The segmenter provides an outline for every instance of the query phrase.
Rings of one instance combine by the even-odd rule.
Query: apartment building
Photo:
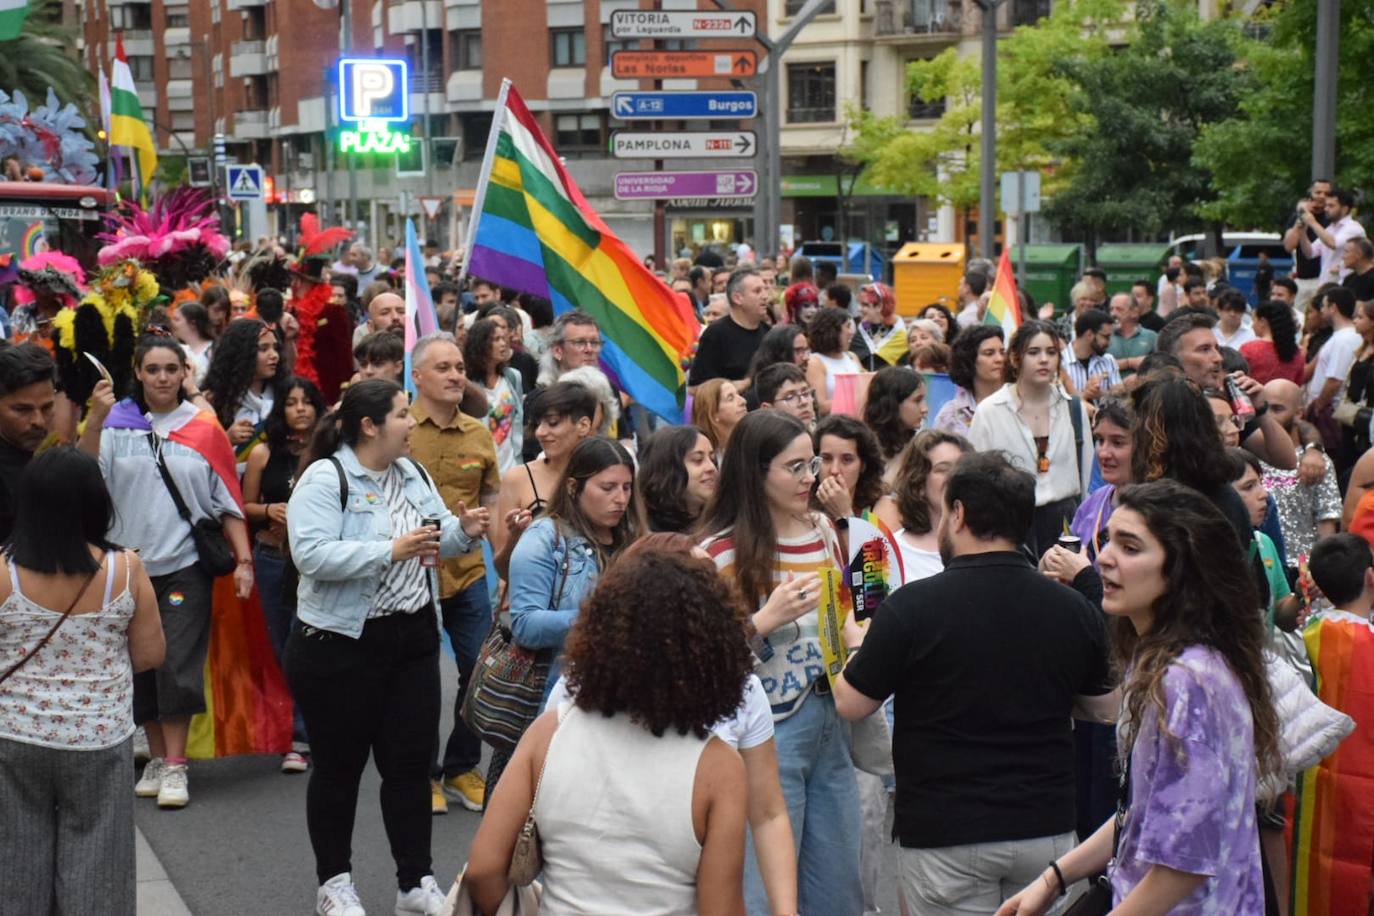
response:
[[[510,77],[554,143],[585,194],[611,226],[640,251],[654,246],[654,204],[613,198],[615,173],[653,170],[653,161],[612,159],[608,153],[612,132],[670,126],[702,129],[708,125],[619,122],[609,109],[614,91],[655,88],[653,81],[617,80],[611,76],[610,59],[615,50],[757,47],[752,41],[691,40],[658,42],[614,38],[610,18],[616,10],[654,8],[651,0],[345,0],[349,29],[346,42],[339,0],[81,0],[85,52],[90,67],[109,66],[116,32],[122,32],[131,69],[160,145],[168,155],[209,154],[216,134],[224,135],[230,160],[261,163],[272,180],[271,207],[278,233],[287,234],[304,209],[324,209],[335,220],[352,223],[375,244],[393,244],[402,236],[404,216],[422,216],[421,197],[443,198],[439,218],[422,229],[445,247],[458,240],[474,191],[501,80]],[[352,163],[337,150],[337,90],[333,71],[343,48],[353,55],[403,57],[410,63],[411,137],[423,140],[409,157],[355,156]],[[665,229],[676,240],[744,240],[752,201],[681,200],[667,202]],[[664,80],[664,89],[738,89],[724,80]],[[716,9],[708,0],[660,0],[661,9]],[[700,160],[665,161],[664,170],[711,168]],[[762,30],[769,0],[752,0]],[[739,121],[722,121],[709,126],[734,130]]]

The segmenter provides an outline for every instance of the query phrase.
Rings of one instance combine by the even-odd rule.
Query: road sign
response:
[[[646,131],[621,131],[612,134],[612,157],[621,159],[710,158],[735,158],[755,155],[756,135],[751,131],[686,131],[682,132]]]
[[[231,165],[227,165],[227,181],[228,197],[233,200],[242,201],[262,200],[263,194],[264,180],[262,167],[257,165]]]
[[[618,173],[615,177],[614,196],[618,200],[665,199],[688,197],[704,197],[733,198],[753,196],[757,188],[757,173],[752,170],[727,171],[649,172]]]
[[[430,220],[434,220],[437,216],[440,208],[445,198],[438,196],[420,196],[418,200],[426,216]]]
[[[209,157],[189,157],[187,161],[188,173],[188,183],[193,187],[210,187],[212,183],[211,161]]]
[[[694,11],[667,11],[616,10],[611,15],[612,37],[617,38],[719,38],[724,37],[753,38],[756,33],[756,17],[754,12]]]
[[[1037,171],[1003,172],[1000,177],[1001,201],[1003,212],[1009,215],[1017,215],[1041,212],[1041,174]]]
[[[617,79],[716,78],[755,76],[757,68],[757,56],[754,50],[718,51],[617,51],[612,54],[612,76]]]
[[[751,91],[697,92],[653,91],[649,92],[615,92],[612,99],[612,117],[621,120],[688,119],[752,119],[758,115],[757,96]]]
[[[339,115],[341,122],[362,121],[400,122],[409,120],[409,103],[408,62],[404,59],[360,58],[345,58],[338,61]]]

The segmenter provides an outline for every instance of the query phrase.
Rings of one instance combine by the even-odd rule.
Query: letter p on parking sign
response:
[[[409,120],[408,62],[403,59],[359,58],[345,58],[338,61],[338,79],[340,106],[340,120],[348,122],[365,121],[400,122]]]

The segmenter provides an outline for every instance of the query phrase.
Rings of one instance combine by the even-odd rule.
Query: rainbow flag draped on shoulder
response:
[[[1368,619],[1342,611],[1327,611],[1312,617],[1302,633],[1316,678],[1316,691],[1322,702],[1353,717],[1357,727],[1334,752],[1300,776],[1293,830],[1294,848],[1294,916],[1342,916],[1367,913],[1372,860],[1374,853],[1374,740],[1374,629]]]
[[[688,304],[644,267],[641,260],[609,228],[589,204],[509,79],[502,84],[475,199],[463,273],[551,300],[556,314],[579,308],[597,320],[604,342],[602,361],[633,400],[672,422],[681,422],[686,377],[680,361],[694,341],[699,327]]]

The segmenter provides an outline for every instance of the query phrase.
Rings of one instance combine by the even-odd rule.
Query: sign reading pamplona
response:
[[[410,154],[412,141],[408,128],[409,116],[409,86],[407,62],[403,59],[365,58],[345,58],[338,62],[339,111],[341,127],[338,137],[338,149],[343,153],[393,156]]]

